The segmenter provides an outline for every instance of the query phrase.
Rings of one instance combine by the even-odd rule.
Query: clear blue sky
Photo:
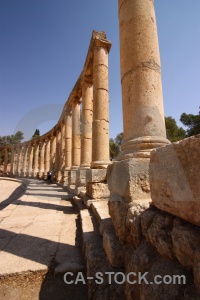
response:
[[[55,123],[83,67],[93,29],[100,31],[105,30],[107,34],[107,38],[112,41],[112,47],[109,56],[109,81],[110,103],[110,136],[115,137],[122,130],[122,112],[120,79],[118,13],[118,5],[116,0],[75,0],[71,1],[65,0],[0,0],[0,131],[0,135],[12,134],[19,129],[25,133],[26,138],[30,138],[33,132],[38,127],[42,134],[51,129]],[[197,114],[199,110],[200,98],[200,0],[155,0],[155,6],[159,38],[162,72],[165,115],[174,117],[180,127],[179,119],[182,112]]]

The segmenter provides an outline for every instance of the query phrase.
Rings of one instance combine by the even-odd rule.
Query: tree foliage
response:
[[[36,129],[32,137],[32,139],[38,138],[40,135],[40,130],[38,129]]]
[[[165,122],[167,138],[172,142],[175,142],[184,139],[186,137],[186,133],[184,129],[182,127],[178,127],[176,123],[175,119],[170,116],[169,117],[165,117]]]
[[[0,146],[2,146],[10,144],[16,144],[21,143],[24,138],[24,136],[23,132],[19,131],[17,131],[14,135],[2,136],[0,136]]]
[[[180,118],[180,120],[187,128],[187,135],[188,137],[194,135],[199,134],[200,132],[200,110],[198,115],[196,115],[183,113]]]
[[[110,158],[113,159],[115,158],[120,154],[121,150],[121,145],[123,141],[123,132],[122,132],[118,134],[115,139],[111,138],[110,138],[109,142],[110,152]]]

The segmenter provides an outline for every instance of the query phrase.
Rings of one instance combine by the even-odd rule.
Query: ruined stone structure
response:
[[[96,272],[119,272],[128,276],[132,272],[131,276],[121,284],[116,284],[116,280],[109,281],[108,276],[104,276],[103,284],[99,285],[92,280],[88,281],[90,299],[167,299],[200,299],[200,253],[199,249],[200,241],[199,201],[200,187],[198,175],[200,167],[199,151],[200,147],[200,135],[172,144],[166,139],[162,93],[160,59],[154,5],[153,0],[119,0],[120,54],[124,135],[121,156],[113,164],[109,160],[108,75],[108,55],[111,45],[104,33],[93,32],[84,68],[72,91],[56,126],[46,134],[36,139],[19,145],[7,146],[0,151],[4,154],[4,174],[7,174],[8,156],[11,162],[10,175],[45,178],[49,169],[53,170],[53,177],[76,195],[73,199],[80,209],[84,255],[87,262],[87,275],[94,278]],[[172,284],[171,278],[175,275],[184,276],[185,282]],[[147,272],[146,281],[138,282],[140,274]],[[161,281],[155,282],[156,274]]]
[[[87,187],[88,196],[95,197],[95,193],[98,193],[98,188],[108,194],[108,187],[103,183],[99,183],[98,187],[95,182],[99,182],[99,178],[95,179],[93,184],[93,177],[100,173],[100,182],[105,180],[107,167],[110,163],[109,152],[109,122],[108,105],[109,101],[108,94],[108,56],[111,46],[111,42],[106,39],[106,33],[102,32],[93,31],[92,36],[83,70],[80,75],[65,104],[62,113],[58,122],[51,130],[44,135],[27,142],[18,145],[8,146],[0,149],[4,156],[4,167],[3,174],[11,176],[32,177],[43,179],[47,179],[47,171],[52,170],[54,179],[58,182],[68,187],[77,194],[82,190],[86,188],[86,178],[88,183]],[[8,157],[10,157],[10,169],[8,172]]]

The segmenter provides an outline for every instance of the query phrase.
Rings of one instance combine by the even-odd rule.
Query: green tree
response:
[[[200,132],[200,110],[198,115],[196,115],[183,113],[180,118],[180,120],[188,129],[186,130],[187,134],[188,137],[194,135],[199,134]]]
[[[123,132],[122,132],[118,134],[115,139],[111,138],[110,138],[109,142],[110,152],[110,158],[113,159],[115,158],[120,154],[121,150],[121,145],[123,141]]]
[[[170,116],[169,117],[165,117],[165,122],[167,138],[172,142],[175,142],[184,139],[186,137],[186,133],[184,129],[182,127],[178,127],[176,123],[175,119]]]
[[[0,136],[0,146],[3,146],[9,144],[16,144],[21,143],[24,138],[24,134],[20,131],[17,131],[14,135],[2,136]]]
[[[38,129],[36,129],[32,137],[32,139],[34,139],[40,136],[40,130]]]

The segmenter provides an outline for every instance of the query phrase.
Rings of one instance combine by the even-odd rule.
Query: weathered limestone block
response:
[[[69,181],[70,185],[75,185],[76,183],[77,174],[77,170],[70,170],[69,175]]]
[[[184,293],[187,286],[190,281],[190,274],[179,264],[177,262],[166,260],[162,258],[154,263],[152,267],[149,271],[146,277],[149,283],[153,281],[153,284],[146,284],[144,281],[141,285],[140,291],[140,295],[141,299],[146,300],[174,300],[178,299],[180,300],[184,300]],[[156,279],[159,281],[163,280],[164,276],[167,276],[166,279],[168,282],[174,275],[185,276],[186,280],[186,284],[183,284],[183,280],[180,284],[172,284],[174,283],[167,284],[163,283],[159,284],[154,283],[155,277],[158,275],[162,277]]]
[[[86,171],[88,170],[84,169],[79,169],[78,171],[77,169],[76,184],[78,186],[85,186],[86,184]]]
[[[200,228],[197,227],[187,223],[185,224],[176,224],[176,222],[174,222],[174,227],[171,233],[173,242],[174,251],[177,258],[182,265],[187,268],[192,268],[194,267],[195,255],[195,251],[199,249],[200,243]]]
[[[157,250],[160,254],[162,256],[170,259],[174,259],[175,255],[173,249],[173,245],[171,236],[171,232],[173,225],[174,218],[171,216],[167,214],[160,212],[153,218],[153,219],[152,223],[147,231],[146,237],[149,242],[154,246],[155,246]]]
[[[147,231],[151,225],[153,221],[154,218],[158,212],[159,211],[155,208],[151,206],[150,208],[145,211],[141,214],[141,226],[143,235],[148,239],[148,236]]]
[[[95,199],[108,198],[110,194],[107,184],[103,183],[96,183],[88,182],[86,185],[86,194],[90,196],[93,199]]]
[[[86,178],[87,182],[105,182],[106,179],[107,169],[88,169],[87,171]]]
[[[142,200],[140,201],[133,201],[132,204],[131,208],[128,209],[128,211],[126,219],[126,224],[129,229],[130,229],[134,246],[137,247],[139,246],[143,238],[143,236],[141,226],[141,213],[148,209],[150,200]]]
[[[183,219],[200,226],[200,183],[198,174],[200,169],[200,134],[169,145],[153,150],[151,154],[150,165],[150,183],[152,200],[154,205],[159,208]]]
[[[110,214],[117,236],[118,236],[120,241],[125,242],[132,242],[132,237],[129,229],[126,224],[127,210],[128,212],[127,204],[120,201],[113,201],[111,198],[109,202],[108,201],[109,213]]]
[[[142,242],[139,247],[134,252],[134,249],[132,249],[132,254],[131,251],[127,252],[126,265],[126,273],[134,272],[138,275],[138,272],[144,273],[149,271],[153,264],[159,257],[158,253],[152,245],[146,242]],[[130,284],[126,281],[126,294],[127,300],[138,299],[140,299],[140,285],[138,284]],[[130,280],[132,281],[137,280],[137,276],[130,275]]]
[[[149,160],[141,158],[131,158],[133,159],[128,159],[121,161],[114,162],[112,165],[108,166],[108,185],[110,192],[111,190],[111,195],[117,195],[122,197],[127,202],[131,202],[135,200],[148,199],[150,198],[149,177],[148,179],[149,169]]]
[[[105,251],[109,262],[111,266],[116,267],[123,267],[124,265],[124,255],[122,246],[119,241],[118,237],[117,237],[112,223],[111,221],[109,225],[107,221],[107,226],[104,226],[103,237],[103,243],[104,251]]]

